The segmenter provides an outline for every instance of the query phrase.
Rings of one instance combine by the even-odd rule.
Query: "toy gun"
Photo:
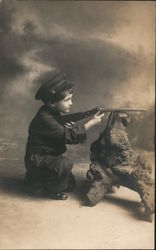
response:
[[[62,120],[64,123],[72,121],[74,122],[82,120],[94,115],[99,112],[100,114],[104,113],[113,112],[143,112],[147,110],[144,108],[136,108],[138,109],[134,108],[109,108],[97,107],[85,112],[80,112],[67,115],[63,115],[62,118]]]

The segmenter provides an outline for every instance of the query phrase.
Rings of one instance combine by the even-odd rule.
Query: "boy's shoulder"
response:
[[[56,120],[57,116],[56,112],[51,110],[51,109],[44,105],[40,107],[36,115],[36,119],[38,119],[42,121],[47,121],[47,122],[49,121]]]

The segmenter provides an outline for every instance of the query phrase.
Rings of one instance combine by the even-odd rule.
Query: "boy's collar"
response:
[[[49,110],[51,114],[55,115],[59,115],[60,116],[59,112],[54,109],[56,108],[51,107],[48,105],[44,105],[43,107]]]

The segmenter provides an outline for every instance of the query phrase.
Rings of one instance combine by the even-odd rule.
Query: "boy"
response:
[[[32,190],[36,192],[41,191],[45,193],[52,198],[64,200],[68,197],[65,191],[70,191],[75,187],[76,183],[73,175],[71,171],[73,166],[73,164],[68,158],[63,155],[66,150],[66,144],[72,144],[83,143],[86,139],[87,136],[86,131],[95,125],[100,124],[103,114],[96,113],[89,121],[84,124],[80,125],[69,121],[64,119],[66,116],[61,115],[69,112],[72,105],[72,92],[73,84],[69,83],[63,74],[54,70],[51,75],[36,93],[35,98],[42,101],[44,105],[39,110],[34,118],[31,122],[29,128],[29,134],[26,149],[25,159],[26,175],[25,179],[28,185],[31,186]]]

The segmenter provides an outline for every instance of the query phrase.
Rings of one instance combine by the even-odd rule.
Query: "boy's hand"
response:
[[[75,123],[71,121],[71,122],[66,123],[65,126],[67,128],[72,128]]]
[[[92,119],[88,121],[85,125],[86,130],[87,130],[92,127],[101,123],[101,120],[103,116],[104,118],[104,113],[101,114],[101,112],[99,110],[93,117]]]
[[[100,110],[92,117],[98,118],[102,119],[100,118],[104,117],[105,114],[103,112],[102,114]]]
[[[99,111],[93,116],[94,117],[90,120],[93,126],[96,125],[100,124],[101,122],[102,117],[104,117],[104,113],[100,114],[102,113]]]

